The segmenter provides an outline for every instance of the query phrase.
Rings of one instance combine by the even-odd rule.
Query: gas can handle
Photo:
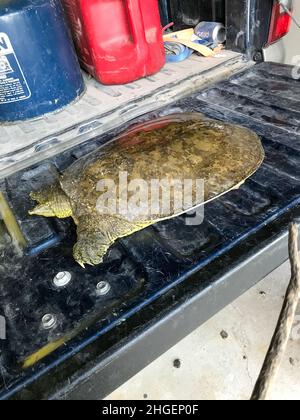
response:
[[[140,6],[140,0],[126,0],[126,2],[130,24],[131,30],[133,35],[133,39],[135,44],[142,43],[147,44],[146,39],[145,31],[144,22]]]

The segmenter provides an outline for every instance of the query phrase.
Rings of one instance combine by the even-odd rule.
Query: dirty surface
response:
[[[266,154],[266,159],[260,168],[238,191],[234,191],[206,206],[204,223],[200,226],[186,226],[185,221],[181,216],[158,224],[121,240],[111,248],[102,266],[82,270],[74,261],[72,255],[72,246],[77,238],[73,223],[69,220],[42,220],[38,218],[29,218],[28,211],[34,204],[29,198],[29,192],[53,181],[52,167],[62,172],[75,161],[117,135],[121,131],[115,131],[80,146],[6,179],[1,185],[27,240],[24,256],[17,256],[9,242],[0,247],[0,314],[6,317],[8,331],[8,340],[0,341],[2,374],[0,378],[0,387],[3,391],[21,381],[32,378],[43,369],[48,369],[50,364],[65,357],[69,360],[87,341],[105,337],[93,352],[81,350],[71,362],[59,374],[60,384],[64,373],[70,378],[96,354],[103,353],[127,334],[126,328],[130,319],[136,315],[134,327],[135,332],[144,326],[144,319],[139,318],[140,308],[147,308],[149,316],[158,317],[160,313],[168,308],[162,306],[152,314],[152,304],[161,294],[167,298],[178,283],[185,284],[188,274],[192,271],[206,274],[197,286],[197,290],[215,286],[215,277],[211,277],[213,268],[222,256],[226,259],[229,251],[238,252],[245,240],[250,237],[255,251],[256,235],[271,222],[300,204],[300,136],[299,132],[300,120],[299,100],[289,68],[265,64],[203,92],[199,92],[158,112],[142,117],[143,121],[177,112],[201,112],[210,117],[244,126],[253,130],[261,137]],[[22,362],[40,349],[49,350],[48,344],[62,339],[63,345],[50,356],[37,363],[34,369],[22,370]],[[72,280],[66,287],[58,289],[53,286],[53,280],[57,273],[67,271],[72,274]],[[220,346],[229,343],[232,336],[228,325],[219,325],[216,332]],[[44,315],[50,313],[57,317],[55,328],[48,330],[42,328],[41,321]],[[110,292],[103,297],[96,292],[99,281],[107,281],[111,286]],[[42,397],[49,392],[50,382],[46,381],[43,388],[40,383],[34,394]],[[257,76],[264,79],[255,92],[251,80]],[[220,333],[224,329],[231,335],[227,340],[221,340]],[[288,91],[282,91],[282,82],[288,87]],[[246,91],[241,88],[251,85]],[[290,103],[295,109],[291,112]],[[259,289],[267,292],[264,286]]]

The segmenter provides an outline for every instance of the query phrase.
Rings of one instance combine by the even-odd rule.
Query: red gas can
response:
[[[63,0],[72,29],[80,60],[84,68],[103,84],[124,84],[155,73],[161,69],[165,62],[165,54],[163,45],[162,34],[158,4],[158,0]]]

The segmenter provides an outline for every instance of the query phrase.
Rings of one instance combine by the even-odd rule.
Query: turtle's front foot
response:
[[[84,269],[86,264],[92,266],[101,264],[103,262],[103,258],[109,249],[109,245],[103,244],[103,236],[101,242],[98,237],[95,233],[94,235],[88,235],[88,237],[84,238],[81,237],[75,245],[73,250],[73,254],[75,259]]]

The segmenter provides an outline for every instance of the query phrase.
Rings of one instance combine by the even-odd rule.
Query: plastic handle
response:
[[[145,31],[144,22],[142,14],[140,7],[140,0],[128,0],[126,1],[128,13],[129,18],[131,30],[133,35],[133,39],[135,44],[141,44],[139,43],[147,44],[146,39]]]

